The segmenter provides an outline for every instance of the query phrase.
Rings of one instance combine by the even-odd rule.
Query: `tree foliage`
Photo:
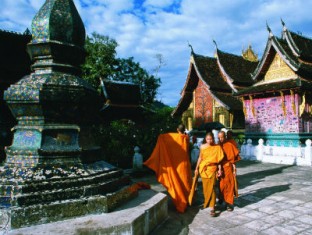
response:
[[[97,33],[92,33],[91,37],[87,37],[85,47],[87,54],[85,63],[82,67],[83,77],[85,79],[97,89],[99,86],[99,78],[110,80],[132,82],[140,85],[142,102],[145,104],[151,104],[154,100],[161,82],[160,78],[149,74],[146,70],[142,68],[138,62],[135,62],[133,57],[125,58],[117,58],[116,48],[118,44],[115,40]]]
[[[116,41],[112,39],[107,36],[103,36],[99,34],[94,32],[91,36],[86,38],[85,49],[87,54],[85,62],[82,66],[82,74],[83,78],[96,88],[98,88],[99,84],[99,78],[107,79],[111,76],[113,69],[113,64],[116,63],[116,48],[118,45]]]
[[[81,142],[87,147],[95,144],[101,147],[105,160],[117,166],[125,168],[131,167],[135,146],[139,146],[143,155],[145,160],[149,157],[156,143],[159,134],[171,131],[175,132],[179,121],[171,117],[172,108],[164,107],[156,110],[152,113],[150,112],[144,113],[144,122],[140,123],[135,123],[128,120],[117,120],[92,126]],[[96,33],[92,33],[91,37],[87,37],[85,47],[87,54],[85,63],[82,67],[83,78],[100,91],[100,82],[99,78],[118,81],[131,82],[140,85],[143,105],[147,107],[152,107],[161,81],[158,75],[160,68],[165,64],[161,54],[155,56],[158,61],[153,71],[154,75],[149,74],[138,62],[135,62],[133,57],[125,58],[117,58],[116,48],[118,45],[114,39]]]

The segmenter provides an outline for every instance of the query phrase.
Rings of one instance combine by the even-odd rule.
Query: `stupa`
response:
[[[129,177],[124,175],[122,170],[101,160],[87,161],[82,160],[82,149],[79,142],[80,125],[93,121],[91,117],[96,117],[101,107],[101,100],[97,92],[87,83],[79,77],[81,73],[80,66],[84,61],[85,55],[84,49],[85,35],[84,25],[72,0],[46,0],[44,4],[34,18],[32,22],[32,39],[28,45],[28,52],[32,60],[31,73],[9,87],[4,94],[4,99],[18,123],[13,129],[13,138],[12,145],[5,148],[6,158],[3,170],[0,173],[0,206],[1,214],[7,213],[11,229],[18,228],[37,224],[41,224],[89,214],[108,212],[129,199],[137,195],[131,184]]]

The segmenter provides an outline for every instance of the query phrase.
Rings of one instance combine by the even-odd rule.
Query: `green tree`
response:
[[[135,62],[133,57],[125,58],[117,58],[116,48],[118,45],[114,39],[96,33],[92,33],[91,37],[87,37],[85,47],[87,54],[85,63],[82,67],[83,78],[99,90],[100,86],[99,78],[118,81],[131,82],[140,85],[143,105],[155,110],[155,113],[148,112],[144,112],[143,116],[145,121],[142,123],[135,123],[128,120],[117,120],[90,127],[86,132],[83,142],[86,147],[95,144],[101,146],[105,160],[117,166],[127,168],[131,167],[131,160],[134,153],[133,148],[137,145],[141,147],[141,152],[146,159],[151,153],[157,140],[159,134],[171,130],[175,131],[177,124],[170,116],[172,108],[157,109],[152,106],[161,82],[158,73],[160,69],[164,64],[162,56],[159,54],[155,56],[159,63],[153,71],[154,75],[149,74],[138,62]]]
[[[149,74],[146,70],[142,68],[138,62],[135,62],[133,57],[130,57],[126,59],[117,59],[117,63],[115,63],[114,70],[112,74],[112,80],[117,80],[121,81],[132,82],[140,85],[141,93],[141,97],[144,104],[152,104],[155,98],[157,93],[157,89],[160,87],[161,79]]]
[[[135,62],[133,57],[125,58],[116,58],[116,48],[118,44],[115,40],[108,37],[109,36],[104,36],[94,32],[91,36],[86,39],[85,47],[87,54],[85,63],[82,66],[82,70],[83,78],[96,88],[99,88],[99,78],[118,81],[132,82],[140,85],[141,91],[141,95],[143,103],[148,105],[152,103],[156,97],[157,91],[161,83],[161,79],[149,74],[146,70],[142,68],[138,62]]]
[[[108,36],[104,36],[97,33],[93,32],[91,37],[87,36],[85,45],[85,49],[87,54],[85,62],[82,66],[82,74],[83,78],[96,88],[98,88],[99,84],[99,78],[108,79],[112,73],[114,64],[116,60],[116,47],[118,46],[117,42],[113,39],[109,38]]]

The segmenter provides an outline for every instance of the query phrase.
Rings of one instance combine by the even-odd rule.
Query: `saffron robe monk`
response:
[[[178,133],[172,133],[160,134],[157,141],[156,145],[151,155],[148,160],[143,163],[155,172],[157,179],[167,190],[172,199],[177,211],[181,213],[185,212],[188,202],[188,196],[190,192],[192,181],[192,176],[190,160],[189,153],[189,136],[183,133],[185,129],[184,125],[179,125],[178,129]]]
[[[230,130],[229,129],[226,133],[226,138],[227,142],[228,142],[232,143],[235,147],[239,147],[238,146],[236,142],[233,138],[233,132]]]
[[[221,167],[220,163],[224,156],[222,149],[219,145],[214,145],[214,139],[213,134],[210,132],[206,134],[203,143],[200,148],[200,153],[195,170],[195,176],[199,173],[202,180],[204,200],[203,208],[210,207],[210,216],[216,216],[215,210],[216,198],[215,186],[216,182],[216,177],[221,175]]]
[[[218,133],[219,143],[223,150],[225,156],[221,163],[222,167],[222,176],[218,179],[220,179],[220,186],[221,200],[225,202],[227,207],[228,212],[229,211],[233,211],[234,207],[235,182],[236,172],[236,167],[235,163],[240,160],[239,151],[236,146],[229,141],[226,140],[224,131],[222,131]]]

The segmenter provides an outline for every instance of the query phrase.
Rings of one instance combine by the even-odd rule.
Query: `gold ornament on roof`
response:
[[[258,62],[258,55],[254,53],[253,49],[252,48],[250,44],[246,50],[243,49],[242,52],[242,57],[246,60],[253,62]]]

